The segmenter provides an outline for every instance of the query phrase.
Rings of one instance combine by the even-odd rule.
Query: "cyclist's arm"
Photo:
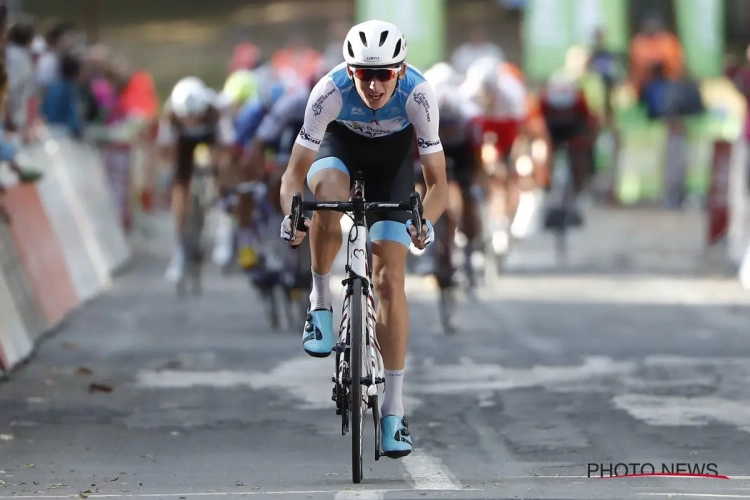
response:
[[[337,119],[342,109],[342,96],[329,77],[324,77],[312,90],[307,102],[305,113],[304,123],[299,133],[292,149],[288,167],[282,178],[280,198],[281,206],[285,215],[289,215],[291,211],[291,205],[294,194],[303,190],[307,175],[314,161],[329,123]]]
[[[292,92],[284,95],[275,103],[269,112],[262,120],[259,126],[252,142],[250,157],[251,166],[257,171],[263,168],[263,163],[265,159],[263,154],[267,145],[275,143],[280,137],[290,117],[303,113],[307,102],[307,98],[306,93]]]
[[[156,141],[160,158],[166,162],[173,162],[176,155],[176,132],[169,114],[166,113],[161,116],[159,120]]]
[[[407,101],[406,110],[408,120],[414,126],[417,139],[417,147],[422,165],[426,188],[423,204],[423,218],[435,224],[443,213],[447,205],[448,195],[448,188],[445,156],[439,136],[439,123],[440,119],[436,96],[433,89],[426,81],[417,85]]]
[[[212,163],[220,172],[227,172],[232,168],[235,137],[234,121],[230,109],[225,108],[221,110],[221,115],[216,126],[216,133],[214,145],[211,152],[212,156]]]

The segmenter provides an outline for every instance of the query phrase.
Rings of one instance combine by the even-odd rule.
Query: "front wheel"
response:
[[[363,402],[362,385],[363,347],[364,332],[363,327],[363,313],[362,309],[363,303],[362,279],[353,279],[352,284],[352,292],[349,304],[350,322],[349,334],[350,354],[349,364],[351,377],[350,401],[350,407],[352,435],[352,478],[354,483],[360,483],[363,477],[362,446],[366,406]]]

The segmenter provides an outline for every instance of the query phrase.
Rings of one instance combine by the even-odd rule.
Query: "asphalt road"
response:
[[[628,249],[629,237],[606,246],[600,218],[591,220],[589,232],[575,237],[573,250],[578,259],[568,270],[555,269],[538,258],[548,244],[540,237],[526,244],[528,261],[519,256],[497,287],[459,305],[460,333],[446,337],[439,328],[434,291],[425,280],[410,278],[411,342],[405,382],[406,405],[416,449],[407,459],[374,461],[373,441],[366,440],[365,482],[353,486],[350,477],[350,434],[343,438],[330,396],[334,359],[311,359],[301,349],[301,332],[271,332],[265,325],[260,304],[241,278],[210,273],[204,296],[179,302],[161,276],[166,260],[154,255],[140,255],[130,272],[116,281],[111,292],[78,311],[64,328],[43,343],[35,359],[0,386],[0,498],[162,498],[166,499],[285,498],[298,499],[587,498],[750,498],[748,460],[750,445],[750,298],[734,282],[699,269],[693,259],[695,240],[669,252],[678,264],[657,266],[643,254],[675,240],[664,227],[638,226],[653,233],[649,245]],[[715,464],[714,471],[731,479],[653,477],[587,478],[588,464],[649,463],[660,473],[663,464]],[[620,235],[627,224],[609,216],[607,226]],[[106,384],[112,392],[89,392],[90,383]],[[621,253],[633,257],[624,266]]]

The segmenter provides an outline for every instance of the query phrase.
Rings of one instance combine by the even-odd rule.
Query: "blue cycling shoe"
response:
[[[328,310],[320,310],[308,311],[303,334],[303,348],[310,356],[317,357],[328,357],[335,346],[335,337],[333,331],[333,312],[331,308]]]
[[[408,427],[408,423],[405,417],[391,415],[387,415],[381,419],[381,431],[383,455],[392,458],[400,458],[409,455],[413,448],[412,441]]]

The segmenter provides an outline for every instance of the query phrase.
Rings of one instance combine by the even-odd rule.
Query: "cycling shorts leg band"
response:
[[[409,248],[411,244],[411,239],[407,233],[405,224],[401,222],[390,220],[380,220],[371,225],[370,232],[370,238],[372,242],[383,241],[392,241],[400,243]]]
[[[334,169],[339,170],[346,174],[349,178],[349,172],[343,161],[337,157],[329,156],[316,160],[312,165],[307,175],[307,181],[309,185],[312,178],[317,172],[328,169]]]

